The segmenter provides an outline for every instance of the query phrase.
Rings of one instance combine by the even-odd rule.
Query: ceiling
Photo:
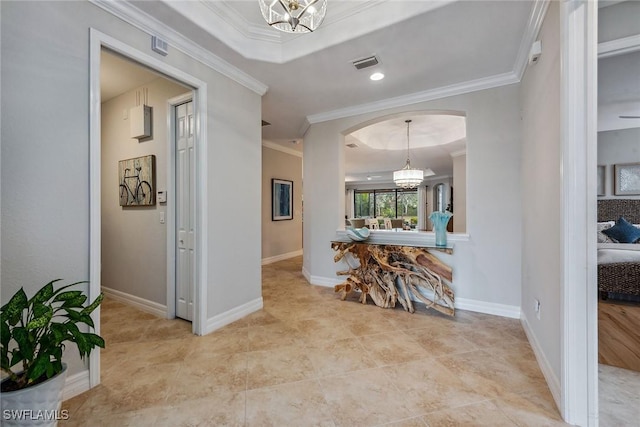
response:
[[[209,50],[219,57],[268,86],[262,102],[262,118],[271,124],[263,127],[263,139],[289,150],[302,151],[304,134],[311,123],[352,114],[352,108],[376,108],[388,102],[404,105],[422,101],[431,91],[473,86],[478,82],[512,83],[517,81],[518,67],[530,50],[527,41],[536,9],[536,1],[483,1],[329,0],[326,19],[318,30],[309,34],[285,34],[269,27],[262,17],[257,0],[215,1],[191,0],[133,1],[135,6]],[[375,180],[391,181],[392,171],[404,166],[406,156],[405,117],[381,125],[376,131],[389,131],[394,143],[400,144],[400,150],[375,150],[366,146],[366,141],[373,133],[347,136],[347,143],[353,138],[360,139],[359,148],[345,151],[345,173],[351,182],[367,181],[367,174]],[[458,138],[454,143],[430,148],[411,148],[413,167],[430,168],[439,175],[450,175],[452,171],[451,152],[459,152],[467,147],[464,138]],[[430,131],[426,116],[416,116],[411,128],[417,139]],[[356,71],[352,61],[372,55],[378,57],[379,65]],[[375,82],[368,78],[375,71],[384,72],[385,79]]]
[[[263,119],[272,124],[263,128],[263,138],[274,141],[302,138],[309,124],[322,115],[359,105],[374,103],[436,89],[512,74],[522,50],[528,51],[530,46],[521,47],[532,12],[534,1],[442,1],[366,0],[343,1],[329,0],[326,20],[315,33],[300,35],[287,35],[269,27],[262,17],[256,0],[224,1],[164,1],[134,1],[135,6],[178,31],[268,86],[268,90],[263,99]],[[357,71],[351,61],[375,54],[380,59],[378,67]],[[368,76],[377,69],[386,75],[384,80],[372,82]],[[267,60],[255,59],[258,55]]]
[[[425,170],[430,169],[439,177],[452,175],[453,170],[452,157],[466,153],[466,118],[463,116],[439,114],[401,115],[395,118],[377,123],[358,130],[345,137],[345,181],[351,184],[385,182],[392,183],[393,171],[404,167],[407,157],[407,125],[405,120],[412,120],[409,127],[410,159],[412,167]]]
[[[495,86],[519,81],[525,66],[541,2],[534,0],[510,1],[460,0],[435,1],[429,0],[329,0],[326,19],[315,33],[296,35],[283,33],[269,27],[261,16],[257,0],[163,0],[129,2],[149,17],[167,25],[268,87],[262,101],[262,118],[271,124],[263,127],[263,139],[291,150],[301,151],[304,134],[311,123],[428,100],[435,94]],[[390,176],[392,171],[403,166],[407,154],[402,151],[373,150],[362,144],[359,148],[346,150],[346,174],[355,180],[366,180],[367,175]],[[451,153],[464,149],[466,143],[461,138],[451,145],[430,148],[411,148],[412,163],[423,168],[431,168],[438,174],[451,174]],[[375,54],[380,64],[363,70],[356,70],[352,62]],[[416,117],[411,131],[417,135],[427,133],[427,125]],[[609,84],[612,98],[630,93],[619,90],[619,85]],[[599,99],[620,106],[620,101],[609,97],[602,88]],[[386,78],[373,83],[368,77],[375,71],[382,71]],[[403,117],[387,126],[397,126],[400,135],[405,126]],[[614,64],[609,67],[616,73],[625,69],[625,65]],[[367,134],[347,136],[347,143],[354,137],[366,142]],[[391,139],[405,143],[404,136],[397,136]]]
[[[160,74],[154,72],[138,64],[123,58],[117,54],[102,50],[100,62],[101,70],[100,86],[101,92],[101,102],[109,101],[117,96],[144,85],[161,77]]]

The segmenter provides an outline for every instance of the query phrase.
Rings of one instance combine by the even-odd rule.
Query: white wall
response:
[[[466,154],[453,157],[453,212],[454,214],[452,218],[453,224],[453,232],[466,232],[466,196]]]
[[[539,362],[550,367],[555,378],[547,379],[552,390],[559,391],[561,339],[561,302],[562,298],[561,279],[561,200],[560,196],[561,168],[560,73],[559,31],[560,27],[558,2],[551,2],[539,36],[543,47],[542,55],[536,64],[528,67],[521,83],[522,149],[522,213],[523,217],[522,236],[522,313],[545,360]],[[534,310],[534,298],[541,302],[541,319],[537,319]]]
[[[167,100],[191,90],[163,78],[159,78],[144,86],[148,91],[148,105],[152,107],[152,137],[140,141],[130,137],[130,118],[124,118],[123,111],[128,111],[136,105],[136,92],[142,88],[137,88],[102,103],[101,154],[102,263],[101,278],[102,286],[166,306],[167,286],[167,253],[166,249],[167,225],[160,223],[160,212],[166,215],[167,205],[158,203],[150,207],[119,207],[119,188],[118,161],[148,155],[156,155],[156,190],[167,190],[167,147],[169,140],[167,125]]]
[[[335,236],[336,229],[343,227],[344,204],[343,133],[363,122],[382,116],[405,111],[438,110],[463,111],[467,118],[467,171],[468,175],[467,202],[467,230],[470,236],[469,241],[456,243],[453,256],[445,259],[453,268],[453,288],[459,301],[466,299],[499,305],[519,316],[521,268],[520,249],[521,245],[520,156],[520,119],[518,109],[518,86],[510,85],[494,89],[422,103],[415,105],[325,122],[311,125],[305,138],[304,151],[305,164],[304,173],[305,214],[304,233],[304,273],[315,284],[332,284],[338,280],[335,272],[341,267],[334,263],[330,242]]]
[[[640,161],[640,128],[633,128],[631,129],[615,130],[598,133],[598,165],[605,165],[605,196],[600,198],[615,198],[640,199],[640,195],[636,196],[614,196],[614,164],[636,163]]]
[[[281,259],[291,253],[299,253],[302,249],[302,157],[263,146],[262,151],[262,253],[263,263]],[[273,178],[293,181],[293,220],[272,221],[272,182]]]
[[[73,280],[88,279],[89,272],[89,28],[93,27],[151,56],[150,36],[88,2],[2,2],[1,31],[2,96],[1,100],[2,178],[2,248],[1,295],[3,302],[22,285],[29,295],[47,281],[57,277]],[[261,96],[175,49],[171,49],[169,56],[157,58],[205,82],[208,90],[207,190],[208,202],[207,235],[202,236],[209,245],[208,258],[204,260],[208,270],[207,317],[212,318],[244,304],[261,298],[260,237],[261,183]],[[77,357],[77,351],[70,347],[65,355],[70,376],[84,369]],[[228,227],[230,216],[243,227]],[[230,182],[228,177],[240,175],[244,178]]]

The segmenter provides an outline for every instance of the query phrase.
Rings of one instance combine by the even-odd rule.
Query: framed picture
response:
[[[628,164],[618,164],[614,165],[615,183],[615,195],[640,195],[640,163],[630,163]]]
[[[597,168],[597,196],[605,196],[605,184],[606,170],[606,166],[604,165],[598,165]]]
[[[118,161],[119,179],[119,204],[124,207],[141,206],[150,206],[155,205],[155,155],[149,155],[125,160]]]
[[[278,179],[272,179],[272,221],[287,220],[293,219],[293,181]]]

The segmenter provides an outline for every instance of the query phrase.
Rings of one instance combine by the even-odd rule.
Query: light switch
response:
[[[160,212],[160,223],[163,224],[165,223],[165,212]]]

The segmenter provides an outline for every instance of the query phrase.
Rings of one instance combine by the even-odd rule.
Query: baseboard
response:
[[[303,266],[302,271],[302,273],[305,279],[311,284],[311,276],[308,270]]]
[[[208,334],[248,315],[263,308],[263,299],[260,297],[249,302],[208,319],[205,327],[204,334]]]
[[[103,286],[101,288],[103,293],[108,297],[112,299],[137,308],[148,313],[156,315],[163,318],[167,318],[167,306],[151,301],[110,288]]]
[[[347,279],[333,278],[310,275],[308,271],[303,268],[302,274],[307,280],[310,284],[320,286],[329,287],[333,287],[336,285],[343,283]]]
[[[90,377],[89,370],[85,370],[70,376],[67,376],[64,387],[63,392],[63,401],[70,399],[90,389]]]
[[[517,319],[519,319],[521,314],[521,308],[517,306],[488,302],[464,298],[459,298],[455,297],[455,308],[458,309],[482,313]]]
[[[303,251],[301,248],[300,250],[282,254],[270,257],[264,258],[263,257],[260,264],[265,265],[292,258],[303,255]]]
[[[554,373],[547,358],[546,357],[535,336],[523,311],[521,314],[520,320],[531,347],[535,355],[536,359],[545,379],[556,404],[562,414],[561,395],[561,389],[560,382]]]

